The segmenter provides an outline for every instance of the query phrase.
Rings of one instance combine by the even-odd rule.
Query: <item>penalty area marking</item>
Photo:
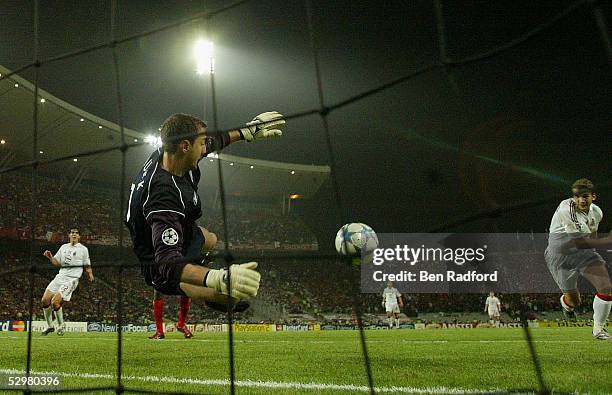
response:
[[[346,384],[284,382],[253,380],[236,380],[235,385],[239,387],[275,389],[312,390],[325,390],[359,392],[370,393],[369,386]],[[507,390],[497,389],[490,389],[486,390],[474,389],[455,388],[439,386],[435,387],[401,387],[392,386],[388,387],[375,387],[375,392],[388,393],[427,394],[476,394],[507,393]],[[230,382],[226,379],[206,379],[184,378],[161,376],[143,376],[123,375],[122,379],[126,381],[138,381],[154,383],[182,384],[208,386],[229,386]],[[116,379],[115,375],[108,374],[86,373],[62,372],[44,372],[32,371],[31,374],[50,375],[59,375],[65,377],[69,377],[87,379]],[[0,373],[7,374],[23,374],[23,371],[15,369],[0,369]]]

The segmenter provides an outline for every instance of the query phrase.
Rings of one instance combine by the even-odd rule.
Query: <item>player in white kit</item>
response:
[[[78,285],[78,281],[82,274],[84,268],[87,273],[89,282],[94,281],[88,249],[83,245],[79,243],[80,238],[79,229],[75,227],[70,229],[69,238],[70,242],[62,245],[54,256],[48,249],[43,254],[54,266],[60,268],[59,272],[47,287],[41,300],[44,315],[48,325],[46,330],[41,333],[46,336],[49,333],[54,331],[52,315],[52,311],[54,311],[57,319],[57,334],[61,336],[64,334],[65,328],[62,305],[63,301],[70,301],[72,294]]]
[[[548,245],[545,251],[545,259],[548,267],[555,281],[563,293],[560,300],[563,311],[566,317],[575,319],[574,309],[581,303],[581,297],[577,287],[578,277],[582,276],[592,284],[597,293],[593,301],[593,338],[603,340],[612,340],[612,336],[608,334],[604,327],[612,305],[612,285],[605,261],[594,249],[612,248],[612,234],[605,238],[596,239],[598,226],[603,216],[602,210],[592,202],[596,199],[594,184],[589,179],[579,179],[572,186],[573,197],[562,201],[557,208],[551,222]]]
[[[485,305],[485,311],[489,316],[489,324],[499,324],[501,308],[500,300],[495,296],[494,292],[490,292],[488,297],[486,298]]]
[[[393,328],[394,320],[397,328],[399,328],[399,318],[400,308],[403,308],[403,302],[401,297],[401,293],[394,287],[392,282],[388,282],[387,286],[384,290],[382,294],[383,299],[382,304],[385,308],[387,315],[389,327]]]

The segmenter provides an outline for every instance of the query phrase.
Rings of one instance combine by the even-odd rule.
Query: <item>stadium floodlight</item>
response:
[[[214,74],[214,61],[213,52],[214,46],[213,42],[206,40],[200,39],[195,42],[194,48],[194,56],[196,60],[196,71],[198,75],[210,74]]]
[[[0,139],[0,144],[4,145],[6,142],[3,138],[1,141]]]
[[[144,138],[144,140],[145,142],[156,148],[161,147],[162,145],[161,137],[157,136],[149,135]]]

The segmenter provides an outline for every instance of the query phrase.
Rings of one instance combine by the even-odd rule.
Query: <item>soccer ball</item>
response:
[[[378,245],[378,239],[376,234],[370,226],[362,223],[349,223],[341,227],[337,233],[335,240],[335,247],[338,253],[345,256],[357,256],[363,253],[368,254],[372,252]]]

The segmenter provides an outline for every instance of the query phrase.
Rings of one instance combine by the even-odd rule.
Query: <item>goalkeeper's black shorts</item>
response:
[[[190,243],[184,250],[184,257],[166,262],[141,261],[141,271],[144,277],[146,283],[162,294],[169,295],[185,295],[180,286],[180,280],[184,266],[188,263],[199,264],[204,263],[207,257],[200,254],[205,241],[204,237],[198,227],[195,226],[193,236]]]

